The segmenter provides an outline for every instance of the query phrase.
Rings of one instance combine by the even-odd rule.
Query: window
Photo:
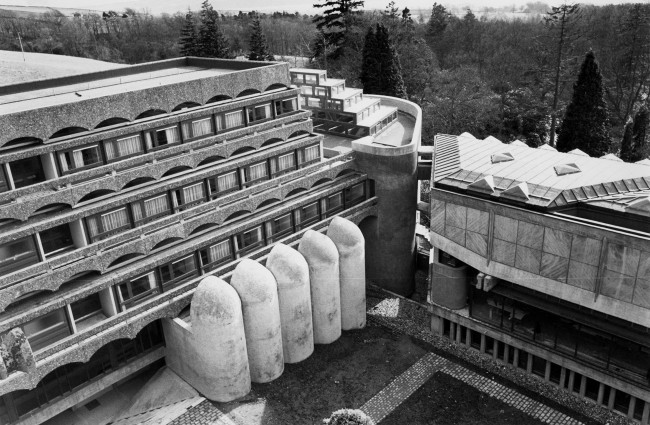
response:
[[[208,182],[210,190],[211,198],[215,198],[216,197],[239,189],[238,172],[236,171],[232,171],[225,174],[214,177],[208,179]]]
[[[334,194],[327,197],[326,203],[326,207],[327,217],[330,217],[335,214],[343,210],[344,209],[344,205],[343,192],[339,192]]]
[[[253,122],[262,120],[271,119],[272,118],[271,113],[271,104],[260,105],[248,108],[248,121]]]
[[[309,96],[313,95],[313,87],[311,86],[301,86],[300,89],[301,94],[305,95],[309,95]]]
[[[43,249],[45,255],[49,257],[69,250],[74,249],[74,245],[69,226],[68,224],[64,224],[39,232],[40,239]]]
[[[158,290],[155,281],[155,276],[153,272],[150,273],[132,280],[128,282],[117,285],[117,293],[120,304],[124,309],[128,308],[140,301],[158,293]]]
[[[206,136],[214,133],[211,117],[207,117],[200,119],[191,121],[187,121],[182,123],[182,128],[183,140],[187,140],[200,137]]]
[[[9,190],[9,186],[8,181],[6,177],[4,164],[0,164],[0,192],[4,192]]]
[[[95,242],[102,239],[120,232],[131,227],[131,225],[127,211],[125,207],[123,207],[113,211],[93,216],[86,218],[86,222],[90,238],[92,242]]]
[[[244,113],[242,109],[237,111],[230,112],[223,114],[217,115],[216,118],[217,127],[217,131],[219,131],[241,127],[245,125],[244,118]]]
[[[232,259],[232,249],[230,240],[228,239],[199,251],[199,255],[203,269],[207,272]]]
[[[287,213],[267,223],[267,232],[270,236],[269,242],[275,241],[286,235],[293,233],[294,228],[293,225],[293,213]]]
[[[286,154],[271,159],[270,163],[272,175],[276,176],[296,169],[296,164],[294,151]]]
[[[308,84],[317,84],[317,76],[312,74],[305,74],[305,82]]]
[[[102,313],[102,307],[99,293],[94,293],[80,300],[71,303],[71,307],[72,315],[78,330],[85,328],[107,317]]]
[[[206,198],[205,185],[201,182],[173,191],[174,195],[176,204],[178,210],[182,210],[198,204],[203,202]]]
[[[62,171],[64,174],[71,172],[94,167],[103,164],[101,153],[98,145],[94,145],[92,146],[88,146],[59,153],[59,157]]]
[[[249,251],[261,245],[263,245],[264,241],[263,231],[261,226],[258,226],[250,230],[244,232],[236,236],[237,247],[240,254],[245,251]]]
[[[167,194],[163,194],[143,201],[138,201],[131,204],[134,219],[136,226],[141,225],[148,222],[171,213],[171,207]]]
[[[311,107],[315,107],[320,108],[321,106],[321,100],[318,98],[307,98],[307,106]]]
[[[315,95],[318,96],[324,97],[327,96],[327,90],[324,88],[320,87],[316,87],[315,90]]]
[[[0,245],[0,274],[4,275],[11,272],[39,262],[39,260],[35,246],[34,241],[32,236],[28,236],[23,238]]]
[[[166,128],[158,129],[151,131],[145,133],[145,137],[146,141],[147,149],[154,149],[166,146],[171,145],[177,144],[181,142],[177,126],[172,126]]]
[[[310,225],[320,220],[320,212],[319,203],[318,201],[305,206],[300,209],[300,224],[302,228]]]
[[[250,186],[251,184],[262,180],[266,180],[268,177],[268,172],[267,165],[266,161],[258,163],[245,167],[245,178],[247,186]]]
[[[35,184],[44,181],[45,177],[40,158],[37,156],[14,161],[8,164],[13,178],[14,186],[16,189]]]
[[[309,146],[301,149],[301,165],[304,166],[308,164],[320,161],[320,144]]]
[[[161,282],[165,291],[193,276],[197,275],[197,271],[195,262],[194,255],[190,255],[181,259],[159,267]]]
[[[144,152],[141,136],[137,134],[126,137],[113,140],[105,141],[104,145],[107,161],[111,161],[120,158],[124,158],[134,156]]]
[[[72,334],[70,330],[64,308],[61,308],[25,323],[23,329],[33,351],[38,351]]]
[[[365,199],[365,185],[363,182],[355,185],[351,187],[345,189],[345,197],[346,207],[351,207],[349,206],[355,205],[359,203]]]
[[[292,99],[288,99],[280,100],[275,101],[275,106],[276,116],[289,113],[298,110],[297,103],[297,98]]]

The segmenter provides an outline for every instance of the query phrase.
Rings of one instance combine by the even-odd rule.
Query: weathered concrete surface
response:
[[[454,310],[463,308],[467,304],[468,288],[468,273],[467,266],[453,267],[438,262],[439,250],[434,248],[430,263],[431,289],[430,299],[435,303]]]
[[[266,262],[266,268],[273,273],[277,282],[284,358],[285,363],[297,363],[309,357],[314,352],[314,342],[309,272],[309,267],[307,261],[298,251],[278,242],[272,249]]]
[[[335,244],[339,254],[341,314],[341,324],[342,330],[362,329],[366,323],[366,290],[365,267],[365,241],[361,231],[353,222],[338,216],[333,218],[327,230],[327,235]]]
[[[341,335],[340,287],[339,270],[339,254],[332,240],[325,235],[309,229],[303,236],[299,244],[298,250],[305,258],[309,266],[309,271],[311,291],[313,329],[314,335],[314,344],[328,344],[338,339]]]
[[[191,329],[178,327],[176,336],[166,331],[168,355],[174,359],[167,365],[207,398],[220,402],[228,402],[250,393],[251,385],[241,304],[238,294],[233,287],[217,277],[209,276],[202,280],[194,293],[191,306]],[[176,340],[171,342],[168,336]]]
[[[237,266],[231,279],[231,284],[239,294],[242,304],[246,342],[251,378],[251,382],[262,383],[269,382],[279,377],[284,369],[280,314],[276,281],[272,273],[259,263],[250,259],[243,259]]]

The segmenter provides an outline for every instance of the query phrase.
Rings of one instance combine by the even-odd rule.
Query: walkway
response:
[[[360,408],[373,419],[376,424],[380,422],[415,392],[438,372],[444,373],[465,383],[543,422],[551,424],[582,425],[583,423],[568,416],[546,405],[468,369],[432,353],[427,353],[417,362],[394,380],[386,387]]]

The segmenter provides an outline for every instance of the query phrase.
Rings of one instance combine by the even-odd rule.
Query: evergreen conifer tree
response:
[[[632,131],[633,135],[634,153],[633,161],[636,162],[649,157],[650,151],[650,146],[647,145],[648,139],[648,127],[650,116],[647,106],[644,103],[635,115],[633,127]]]
[[[572,99],[566,110],[564,118],[560,127],[557,145],[559,151],[566,152],[577,148],[593,157],[600,157],[608,152],[611,140],[609,135],[607,107],[603,96],[604,92],[602,82],[602,77],[594,53],[590,51],[586,55],[576,83],[574,83]]]
[[[360,79],[365,93],[370,94],[377,94],[381,89],[381,83],[379,73],[379,68],[378,59],[379,55],[377,49],[376,36],[373,27],[370,26],[366,35],[363,49]]]
[[[202,4],[200,15],[200,24],[198,38],[198,44],[199,56],[221,58],[231,58],[227,40],[221,31],[218,24],[219,14],[213,8],[208,0],[204,0]]]
[[[260,16],[255,16],[252,21],[250,28],[251,28],[251,32],[249,44],[250,50],[248,57],[249,60],[262,61],[273,61],[275,60],[274,56],[269,53],[266,37],[262,31]]]
[[[312,43],[312,49],[314,52],[314,57],[331,54],[333,57],[338,57],[341,52],[341,47],[344,42],[349,29],[350,23],[349,16],[365,4],[363,0],[317,0],[317,3],[313,4],[313,8],[323,8],[323,14],[314,16],[313,21],[316,25],[318,32],[316,39]],[[327,51],[331,49],[331,53]]]
[[[181,30],[180,41],[180,56],[193,56],[198,55],[198,37],[193,13],[189,9],[187,15],[186,13],[184,24]]]
[[[380,90],[377,94],[402,98],[407,98],[402,73],[401,65],[395,48],[390,41],[389,35],[387,29],[381,24],[377,24],[375,36],[376,42],[376,48],[379,66],[377,71],[379,75],[380,82]]]
[[[633,120],[629,117],[624,127],[623,136],[621,142],[621,146],[620,157],[623,161],[628,162],[632,162],[633,150]]]

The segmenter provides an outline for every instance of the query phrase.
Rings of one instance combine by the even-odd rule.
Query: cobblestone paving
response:
[[[517,409],[545,423],[554,424],[581,425],[581,422],[562,413],[540,402],[534,400],[514,390],[452,362],[445,360],[447,364],[442,368],[441,372],[445,373]]]
[[[236,425],[227,415],[222,412],[209,401],[205,399],[204,401],[168,424],[171,425]]]
[[[376,424],[387,416],[398,406],[424,384],[436,372],[448,361],[432,353],[427,353],[406,371],[396,378],[391,383],[363,405],[360,409],[370,416]]]

